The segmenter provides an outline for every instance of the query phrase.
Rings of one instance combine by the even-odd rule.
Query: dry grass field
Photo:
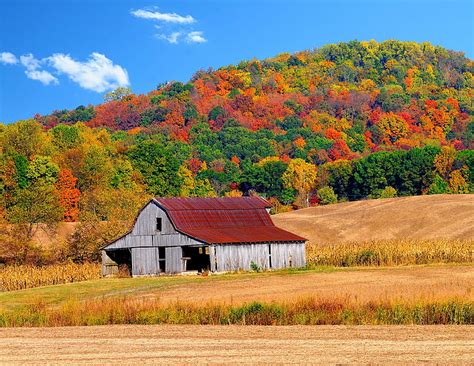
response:
[[[129,364],[344,364],[472,364],[474,357],[473,326],[362,326],[356,327],[334,326],[319,326],[315,327],[301,326],[276,327],[268,326],[138,326],[125,326],[7,329],[0,329],[0,364]]]
[[[246,276],[240,277],[236,275],[231,279],[224,281],[207,281],[171,286],[157,293],[143,293],[147,297],[157,297],[163,302],[168,303],[177,301],[184,302],[212,302],[217,303],[240,304],[253,301],[272,302],[284,301],[296,298],[312,297],[323,298],[342,298],[357,302],[382,301],[392,301],[443,300],[456,297],[474,301],[474,271],[472,266],[434,266],[432,267],[405,267],[361,270],[353,271],[339,271],[323,273],[312,272],[306,273],[264,275],[260,276]]]
[[[361,303],[372,301],[416,301],[420,299],[438,301],[454,298],[459,298],[474,302],[474,271],[471,265],[437,265],[435,266],[421,266],[335,269],[331,268],[306,271],[288,271],[274,272],[229,274],[205,277],[197,276],[154,277],[103,279],[0,293],[0,311],[16,308],[39,300],[46,305],[62,304],[69,299],[88,300],[112,297],[128,296],[135,298],[158,299],[166,305],[174,302],[240,304],[256,301],[266,302],[291,300],[296,298],[313,297],[327,299],[336,298]]]
[[[474,195],[428,195],[421,196],[348,202],[325,206],[319,206],[271,216],[277,226],[297,233],[309,239],[310,244],[320,245],[326,243],[361,242],[372,240],[413,239],[461,239],[472,240],[474,236]]]

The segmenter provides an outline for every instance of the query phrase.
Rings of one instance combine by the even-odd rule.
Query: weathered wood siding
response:
[[[171,222],[165,212],[153,202],[150,202],[140,213],[136,220],[135,224],[131,233],[133,236],[146,235],[154,235],[157,233],[156,228],[156,218],[162,218],[162,227],[161,234],[171,234],[176,232]]]
[[[132,273],[133,276],[148,275],[156,275],[160,273],[159,266],[159,257],[158,248],[148,247],[142,248],[132,248],[131,251]]]
[[[263,269],[268,269],[269,249],[268,244],[223,244],[221,245],[215,245],[215,256],[217,264],[215,266],[217,272],[244,270],[251,270],[251,263],[253,262]],[[211,268],[212,266],[212,258],[211,260]]]
[[[112,260],[107,254],[108,253],[104,250],[101,251],[102,259],[102,275],[105,276],[109,276],[114,275],[118,273],[118,267],[117,263]]]
[[[211,271],[221,272],[243,270],[250,270],[252,262],[263,269],[277,269],[291,267],[303,267],[306,265],[305,254],[305,243],[259,243],[257,244],[224,244],[211,246],[209,251],[210,255],[210,265]]]
[[[297,268],[306,266],[305,243],[270,243],[271,261],[271,268],[274,269],[287,268],[292,267]]]
[[[165,272],[168,273],[179,273],[183,272],[182,247],[167,247],[165,250]]]

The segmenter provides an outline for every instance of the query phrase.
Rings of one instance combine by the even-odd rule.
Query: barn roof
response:
[[[186,235],[198,240],[211,244],[254,242],[270,242],[279,241],[283,242],[296,241],[303,241],[307,239],[276,227],[273,223],[266,209],[271,207],[268,202],[258,197],[230,197],[228,198],[156,198],[155,202],[165,210],[176,229]]]

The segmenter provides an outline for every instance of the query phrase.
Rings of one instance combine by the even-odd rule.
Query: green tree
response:
[[[63,218],[63,210],[59,202],[59,198],[55,187],[44,179],[38,179],[27,188],[22,188],[17,190],[11,206],[7,210],[7,215],[9,222],[19,225],[24,233],[28,241],[30,241],[40,224],[51,225],[55,224]]]
[[[128,87],[119,87],[114,90],[107,93],[103,97],[105,102],[114,101],[119,101],[121,100],[132,93],[130,88]]]
[[[325,205],[337,203],[338,198],[334,191],[331,187],[327,186],[317,190],[317,195],[319,199],[319,203],[322,205]]]
[[[171,150],[169,146],[153,141],[145,141],[145,142],[131,148],[128,154],[133,166],[140,171],[147,186],[147,191],[153,195],[163,197],[180,195],[179,194],[183,181],[179,174],[179,170],[181,163],[176,156]]]

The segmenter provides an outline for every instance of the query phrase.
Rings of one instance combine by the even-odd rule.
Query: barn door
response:
[[[183,272],[182,252],[182,248],[180,247],[166,247],[165,252],[165,271],[170,274]]]

